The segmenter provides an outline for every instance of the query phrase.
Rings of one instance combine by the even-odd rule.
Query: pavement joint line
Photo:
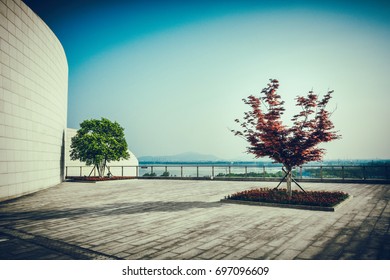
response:
[[[30,243],[47,248],[48,249],[67,255],[76,259],[93,260],[120,260],[121,258],[94,251],[89,249],[70,244],[60,241],[32,234],[18,230],[7,228],[0,228],[0,233]]]

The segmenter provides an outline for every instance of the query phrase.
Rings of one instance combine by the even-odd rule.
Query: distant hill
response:
[[[213,155],[196,153],[194,152],[186,152],[188,153],[183,153],[175,155],[163,156],[142,156],[138,158],[139,162],[192,162],[211,161],[219,161],[223,160]]]

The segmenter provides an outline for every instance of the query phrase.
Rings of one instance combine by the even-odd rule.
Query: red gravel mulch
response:
[[[91,176],[89,177],[85,176],[79,177],[81,176],[74,176],[70,177],[67,177],[67,179],[78,181],[99,182],[97,181],[105,181],[122,180],[133,179],[136,177],[130,176],[119,176],[105,177]]]

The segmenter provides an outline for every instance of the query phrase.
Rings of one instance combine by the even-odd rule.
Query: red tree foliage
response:
[[[283,102],[277,92],[279,85],[278,79],[270,79],[270,83],[261,92],[262,97],[257,97],[250,95],[247,99],[243,99],[244,103],[250,106],[251,110],[244,113],[244,118],[241,122],[239,119],[234,120],[241,125],[242,130],[232,130],[235,134],[240,136],[247,140],[250,145],[246,152],[254,154],[256,158],[265,157],[271,157],[275,162],[282,163],[290,174],[293,167],[298,166],[311,161],[317,161],[322,159],[325,150],[317,146],[322,142],[328,142],[340,138],[336,131],[332,131],[334,127],[330,119],[330,113],[326,110],[326,106],[331,98],[332,91],[328,91],[320,101],[318,95],[310,91],[307,96],[298,96],[296,99],[296,105],[301,107],[302,111],[291,119],[293,123],[293,127],[288,127],[282,124],[281,116],[285,110]]]

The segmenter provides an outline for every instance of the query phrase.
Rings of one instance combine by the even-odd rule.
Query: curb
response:
[[[288,204],[274,203],[265,202],[247,201],[240,200],[222,199],[219,201],[222,203],[227,203],[244,205],[257,206],[275,207],[282,208],[290,208],[295,209],[306,210],[319,211],[334,212],[340,208],[345,204],[352,199],[353,196],[349,195],[349,197],[338,204],[334,206],[330,207],[321,206],[299,205]]]

